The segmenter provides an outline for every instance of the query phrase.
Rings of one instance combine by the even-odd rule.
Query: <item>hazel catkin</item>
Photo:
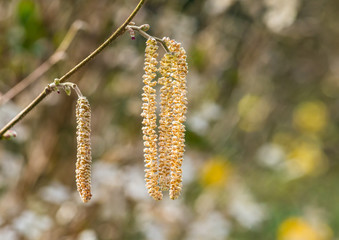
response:
[[[172,138],[172,131],[173,111],[172,107],[173,99],[172,95],[173,87],[173,80],[171,76],[171,70],[173,66],[174,60],[174,56],[170,53],[166,53],[163,57],[160,62],[160,66],[159,71],[162,76],[158,79],[158,83],[163,86],[160,89],[160,108],[159,135],[159,185],[163,191],[169,190],[170,186],[171,176],[171,160]]]
[[[180,44],[173,40],[164,39],[173,55],[174,60],[171,68],[172,86],[172,101],[171,105],[173,114],[171,125],[171,150],[170,154],[171,164],[171,174],[170,189],[169,194],[171,199],[175,199],[179,197],[182,187],[182,166],[183,158],[185,147],[185,128],[184,123],[186,119],[185,115],[187,110],[187,96],[186,77],[188,72],[187,63],[186,59],[187,59],[186,53],[184,49]]]
[[[158,185],[158,172],[157,153],[156,114],[156,91],[154,87],[156,84],[155,78],[157,69],[156,66],[158,62],[156,61],[158,47],[154,38],[149,38],[146,43],[145,56],[144,71],[143,80],[144,84],[142,98],[143,102],[142,109],[143,110],[141,115],[143,118],[142,125],[143,123],[142,132],[143,130],[144,140],[145,176],[146,186],[151,197],[152,197],[156,200],[162,200],[162,193]]]
[[[160,61],[160,66],[157,70],[157,47],[155,38],[149,38],[146,43],[145,58],[145,63],[143,79],[144,84],[142,97],[143,103],[141,116],[143,117],[143,131],[145,166],[145,172],[146,186],[150,195],[157,200],[162,199],[162,191],[169,190],[170,199],[175,199],[179,197],[182,187],[182,166],[185,143],[185,128],[184,123],[186,119],[185,115],[187,110],[187,100],[186,96],[187,92],[186,81],[187,71],[186,52],[176,41],[165,38],[162,40],[168,50]],[[156,91],[155,87],[157,83],[161,85],[160,92],[160,116],[159,125],[157,128],[156,105]],[[157,72],[161,73],[158,82],[154,81]],[[159,139],[157,139],[157,130],[159,135]]]
[[[91,189],[91,163],[92,159],[91,154],[91,142],[90,138],[91,128],[91,111],[89,103],[86,97],[82,96],[78,98],[76,106],[77,136],[77,150],[76,173],[76,179],[77,189],[81,197],[83,202],[87,202],[92,198]]]

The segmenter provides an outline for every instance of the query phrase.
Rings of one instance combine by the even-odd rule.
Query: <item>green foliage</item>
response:
[[[30,50],[35,47],[36,41],[43,37],[45,34],[43,23],[39,9],[35,1],[29,0],[20,0],[17,6],[16,13],[17,20],[20,27],[22,27],[24,34],[22,37],[22,46],[27,49]]]

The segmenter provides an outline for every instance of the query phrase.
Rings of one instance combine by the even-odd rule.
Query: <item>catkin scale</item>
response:
[[[92,159],[91,154],[91,143],[90,139],[91,127],[91,111],[89,103],[86,97],[82,96],[78,98],[76,106],[77,136],[77,151],[76,174],[76,179],[77,189],[81,197],[83,202],[87,202],[92,198],[91,189],[91,163]]]

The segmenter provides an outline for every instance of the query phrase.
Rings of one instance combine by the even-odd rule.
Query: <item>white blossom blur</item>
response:
[[[272,31],[278,33],[285,29],[293,24],[297,16],[299,5],[299,0],[283,0],[285,1],[277,0],[265,0],[265,3],[268,9],[268,10],[265,16],[264,20],[268,28]]]
[[[29,210],[25,210],[24,212],[13,221],[13,228],[25,237],[30,240],[34,240],[39,239],[41,235],[52,227],[53,223],[50,217],[46,215],[38,215],[38,214],[34,212]]]

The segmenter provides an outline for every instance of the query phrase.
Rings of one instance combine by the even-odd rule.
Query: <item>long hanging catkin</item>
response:
[[[159,185],[163,191],[169,190],[170,186],[171,176],[171,159],[172,137],[172,131],[173,111],[172,107],[173,101],[172,95],[173,87],[172,88],[173,81],[171,75],[172,69],[174,62],[174,55],[170,53],[166,53],[163,57],[160,62],[160,66],[159,71],[162,77],[158,78],[158,84],[163,85],[160,90],[160,105],[161,107],[159,125]]]
[[[165,39],[165,41],[168,45],[170,50],[174,56],[174,61],[171,70],[171,75],[173,79],[172,84],[172,109],[173,113],[171,131],[172,129],[171,154],[170,153],[171,161],[171,174],[170,189],[169,193],[171,199],[175,199],[179,197],[182,187],[182,166],[185,144],[185,128],[184,123],[186,119],[185,115],[187,110],[187,96],[186,77],[188,72],[187,63],[187,56],[184,48],[180,46],[180,44],[173,40]]]
[[[168,38],[163,38],[162,43],[166,45],[167,51],[161,60],[159,70],[157,67],[156,52],[158,48],[155,39],[151,37],[146,41],[145,59],[145,63],[143,79],[144,84],[142,97],[143,103],[141,116],[143,117],[143,131],[145,166],[145,172],[146,186],[150,195],[157,200],[162,200],[162,191],[169,190],[170,199],[175,199],[179,197],[182,187],[182,166],[185,143],[185,128],[184,123],[186,119],[185,114],[187,110],[187,100],[186,96],[187,92],[186,83],[187,70],[186,53],[180,44]],[[161,76],[158,80],[158,84],[162,86],[160,89],[160,117],[158,129],[156,119],[156,92],[155,87],[157,82],[153,81],[156,77],[157,70]],[[157,140],[157,134],[156,130],[158,130],[159,138]]]
[[[91,152],[91,144],[90,140],[91,124],[91,111],[89,103],[86,97],[82,96],[78,98],[76,108],[77,130],[77,151],[76,174],[76,179],[77,189],[81,197],[83,202],[87,202],[92,198],[91,189],[91,159],[92,161]]]
[[[158,185],[158,171],[157,154],[156,113],[156,91],[154,87],[156,85],[156,81],[152,81],[155,79],[157,70],[156,66],[158,62],[156,61],[158,47],[155,38],[149,38],[146,43],[145,56],[145,62],[143,80],[144,84],[142,98],[143,102],[142,109],[143,125],[144,125],[142,129],[143,133],[144,144],[145,172],[145,176],[146,186],[151,197],[152,197],[156,200],[161,200],[163,195]]]

